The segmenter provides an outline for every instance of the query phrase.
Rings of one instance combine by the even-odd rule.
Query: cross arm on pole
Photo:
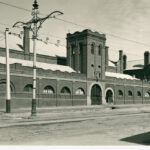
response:
[[[36,22],[38,23],[39,21],[40,25],[38,27],[38,29],[40,29],[44,21],[50,18],[55,18],[55,16],[62,15],[63,13],[59,11],[54,11],[47,16],[43,18],[40,18],[38,17]]]

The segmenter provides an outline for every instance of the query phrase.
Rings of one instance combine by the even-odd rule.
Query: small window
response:
[[[99,73],[99,79],[101,77],[101,73]]]
[[[44,94],[54,94],[54,90],[53,87],[49,86],[46,86],[43,91]]]
[[[133,96],[132,91],[128,91],[128,96]]]
[[[137,96],[140,97],[141,97],[141,92],[139,91],[137,91]]]
[[[98,64],[98,68],[101,68],[100,64],[99,66]]]
[[[64,94],[71,94],[70,89],[68,87],[64,87],[61,89],[61,93]]]
[[[28,84],[24,87],[24,91],[27,92],[32,92],[33,88],[33,85],[32,84]]]
[[[91,67],[94,67],[94,64],[91,64]]]
[[[78,88],[75,93],[77,95],[85,95],[85,93],[83,89],[82,88]]]
[[[98,47],[98,55],[101,56],[102,50],[102,46],[100,44]]]
[[[94,43],[92,43],[91,46],[91,54],[94,54]]]
[[[118,94],[119,96],[123,96],[123,92],[120,90],[119,89]]]

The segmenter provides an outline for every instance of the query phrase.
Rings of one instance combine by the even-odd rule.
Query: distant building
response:
[[[144,59],[132,61],[129,61],[128,64],[127,68],[124,70],[124,73],[128,74],[132,76],[134,76],[139,79],[142,80],[146,81],[150,81],[150,52],[148,51],[147,50],[144,54]]]
[[[149,78],[148,73],[149,75],[149,52],[145,53],[145,64],[144,61],[136,66],[131,64],[131,62],[127,62],[127,56],[123,54],[122,50],[119,51],[119,58],[117,62],[109,61],[109,47],[105,46],[106,40],[106,36],[97,32],[93,32],[90,30],[85,30],[81,32],[76,32],[73,34],[67,34],[67,48],[62,47],[58,42],[55,44],[51,44],[37,40],[37,106],[40,107],[63,106],[90,105],[97,105],[111,103],[117,104],[150,103],[150,85],[147,81]],[[12,107],[31,107],[32,91],[32,75],[33,45],[28,28],[24,28],[24,37],[20,38],[9,34],[10,59],[11,75],[11,83]],[[5,107],[6,84],[5,55],[5,43],[3,39],[0,43],[0,109]],[[146,68],[147,73],[144,72]]]

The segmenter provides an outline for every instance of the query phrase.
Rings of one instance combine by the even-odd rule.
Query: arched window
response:
[[[69,88],[68,87],[64,87],[61,89],[61,93],[64,94],[71,94],[71,92]]]
[[[137,91],[137,96],[140,97],[141,97],[141,92],[139,91]]]
[[[102,50],[102,46],[100,44],[98,47],[98,55],[101,56]]]
[[[129,90],[128,92],[128,96],[133,96],[132,91]]]
[[[93,42],[91,45],[91,54],[94,54],[95,44]]]
[[[33,85],[32,84],[28,84],[24,87],[24,91],[27,92],[32,92],[33,88]]]
[[[119,90],[118,93],[119,96],[123,96],[123,94],[122,90]]]
[[[85,93],[83,89],[82,88],[78,88],[75,93],[77,95],[85,95]]]
[[[5,97],[6,95],[6,80],[1,80],[0,83],[0,97]],[[15,92],[14,88],[12,84],[10,84],[10,90],[11,96],[14,96],[14,92]]]
[[[45,87],[43,91],[43,93],[48,94],[54,94],[55,93],[54,90],[52,86],[49,85]]]
[[[1,93],[5,93],[6,91],[6,83],[2,82],[4,83],[0,83],[0,91]],[[13,91],[13,90],[10,84],[10,89],[12,93]]]
[[[150,97],[150,91],[148,91],[143,95],[146,97]]]

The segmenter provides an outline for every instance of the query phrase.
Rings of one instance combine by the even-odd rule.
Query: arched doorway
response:
[[[91,91],[91,104],[94,105],[98,105],[102,104],[102,93],[101,89],[99,85],[96,84],[92,86]]]
[[[108,89],[106,92],[106,103],[113,103],[113,94],[112,90]]]

